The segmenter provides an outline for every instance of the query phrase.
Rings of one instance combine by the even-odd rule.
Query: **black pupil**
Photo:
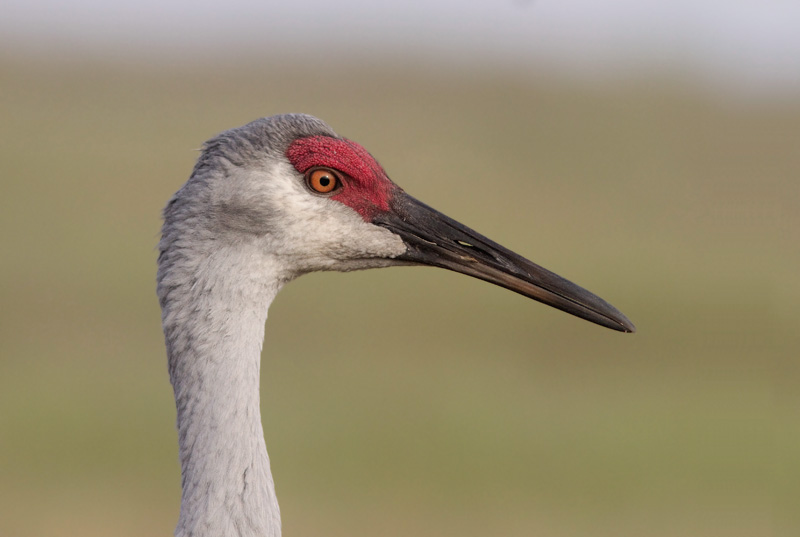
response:
[[[322,187],[326,187],[330,185],[331,181],[331,179],[327,176],[322,176],[319,180],[319,182]]]

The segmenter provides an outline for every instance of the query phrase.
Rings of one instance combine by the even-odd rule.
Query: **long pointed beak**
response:
[[[407,252],[396,259],[444,268],[472,276],[503,287],[591,322],[622,332],[635,332],[635,326],[625,315],[604,300],[575,284],[537,265],[426,205],[401,191],[397,191],[390,202],[391,210],[374,216],[373,223],[386,228],[401,237],[407,246]]]

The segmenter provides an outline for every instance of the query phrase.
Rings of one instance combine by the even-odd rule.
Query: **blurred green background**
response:
[[[181,489],[171,394],[153,280],[162,206],[187,177],[204,139],[260,116],[295,110],[315,114],[374,153],[394,179],[412,195],[611,301],[637,323],[638,334],[625,335],[602,329],[490,285],[441,270],[413,268],[305,276],[283,290],[269,312],[262,377],[263,419],[286,535],[725,536],[800,535],[800,421],[798,301],[800,297],[800,99],[723,99],[683,76],[654,74],[603,85],[545,72],[478,66],[447,69],[400,59],[336,64],[282,62],[259,58],[217,64],[119,61],[6,54],[0,60],[0,237],[0,536],[170,536],[177,520]]]

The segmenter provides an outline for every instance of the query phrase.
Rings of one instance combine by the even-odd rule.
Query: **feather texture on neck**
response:
[[[261,424],[259,388],[260,356],[268,307],[284,282],[256,241],[233,247],[215,244],[212,249],[195,248],[188,250],[170,242],[170,235],[165,233],[159,265],[159,294],[169,361],[169,372],[175,395],[183,490],[180,519],[175,533],[177,537],[280,536],[280,516]]]

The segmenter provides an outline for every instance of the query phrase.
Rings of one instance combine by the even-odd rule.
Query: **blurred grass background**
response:
[[[301,67],[262,61],[209,65],[44,60],[7,54],[0,61],[0,237],[0,536],[170,535],[177,519],[181,490],[172,397],[153,283],[161,207],[188,176],[201,143],[215,133],[265,115],[297,110],[320,116],[343,135],[363,143],[407,192],[609,300],[638,324],[637,335],[615,334],[476,280],[439,270],[409,268],[303,277],[282,291],[269,313],[262,380],[264,426],[287,535],[787,536],[800,534],[800,428],[798,300],[800,296],[800,101],[724,101],[681,78],[648,77],[617,84],[594,85],[538,73],[497,69],[441,70],[406,62]]]

